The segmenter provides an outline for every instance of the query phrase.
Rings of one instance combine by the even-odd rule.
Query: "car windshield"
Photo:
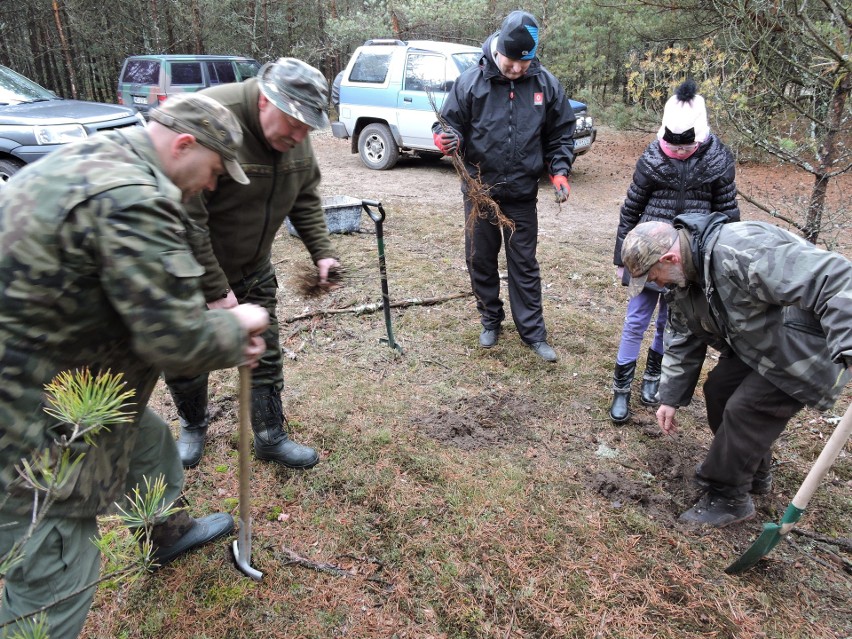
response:
[[[456,65],[461,73],[477,63],[482,53],[478,51],[476,52],[454,54],[452,57]]]
[[[0,65],[0,104],[16,104],[39,101],[59,99],[56,95],[32,81],[4,66]]]

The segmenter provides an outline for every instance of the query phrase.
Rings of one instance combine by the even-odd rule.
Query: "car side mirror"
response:
[[[454,80],[448,80],[443,84],[442,89],[445,92],[449,92],[451,91],[454,84]]]

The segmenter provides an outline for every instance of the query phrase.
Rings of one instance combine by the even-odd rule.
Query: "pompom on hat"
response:
[[[667,102],[665,106],[662,121],[662,125],[658,132],[657,137],[672,145],[683,145],[704,142],[710,134],[704,97],[697,94],[697,86],[693,80],[688,79],[679,86],[674,95]]]

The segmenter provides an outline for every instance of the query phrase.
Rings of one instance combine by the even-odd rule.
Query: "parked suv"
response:
[[[197,91],[204,88],[220,84],[241,81],[255,76],[260,68],[260,64],[254,59],[236,56],[202,55],[140,55],[128,57],[124,62],[119,76],[117,94],[119,103],[134,107],[147,117],[148,111],[174,93]]]
[[[331,124],[334,137],[351,140],[351,153],[357,153],[368,168],[379,170],[391,169],[397,162],[400,154],[409,153],[428,158],[440,158],[441,154],[433,142],[431,128],[451,86],[461,73],[479,62],[482,48],[436,41],[368,40],[356,50],[344,71],[335,80],[331,93],[338,112],[338,121]],[[588,152],[597,133],[585,104],[570,99],[577,118],[574,140],[576,154]]]
[[[62,145],[105,130],[144,125],[144,120],[132,109],[117,105],[60,98],[50,91],[7,67],[0,65],[0,186],[23,166],[36,160]]]

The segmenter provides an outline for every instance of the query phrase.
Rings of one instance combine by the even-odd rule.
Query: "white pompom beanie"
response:
[[[705,141],[710,134],[704,97],[697,95],[697,87],[694,81],[690,79],[682,83],[665,105],[662,123],[657,135],[658,139],[663,140],[672,145],[690,144],[694,142],[700,143]]]

